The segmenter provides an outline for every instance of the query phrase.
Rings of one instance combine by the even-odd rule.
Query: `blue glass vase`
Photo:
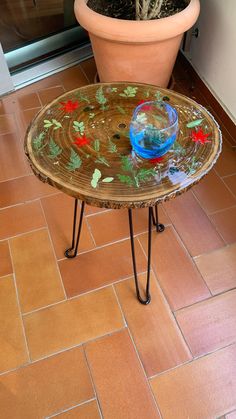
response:
[[[133,149],[137,155],[143,158],[150,159],[163,156],[171,147],[177,137],[178,129],[178,115],[176,110],[166,102],[154,101],[149,101],[139,105],[134,111],[130,125],[130,139]]]

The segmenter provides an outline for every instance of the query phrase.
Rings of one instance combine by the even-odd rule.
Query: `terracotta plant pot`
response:
[[[101,82],[122,81],[133,81],[154,84],[163,87],[167,87],[173,68],[182,38],[184,32],[191,28],[197,20],[200,10],[200,5],[199,0],[191,0],[188,6],[182,11],[172,16],[160,19],[141,21],[125,20],[107,17],[93,11],[86,4],[88,0],[75,0],[74,7],[76,17],[81,26],[87,30],[89,34],[92,46],[100,80]]]

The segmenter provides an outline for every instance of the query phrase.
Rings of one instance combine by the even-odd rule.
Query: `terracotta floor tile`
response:
[[[185,418],[198,419],[211,419],[216,418],[222,415],[227,411],[235,410],[236,404],[236,344],[225,349],[204,357],[154,378],[151,383],[155,396],[163,418],[168,419],[181,419]]]
[[[92,386],[83,352],[81,348],[75,348],[75,349],[63,352],[63,353],[35,363],[4,376],[0,377],[1,393],[0,391],[1,419],[23,419],[44,418],[59,411],[64,410],[91,398],[94,396]]]
[[[133,274],[133,269],[131,255],[131,248],[129,239],[90,252],[79,255],[76,259],[69,259],[58,262],[66,292],[69,297],[80,294],[87,291],[101,287],[129,276]],[[136,242],[136,248],[137,268],[138,272],[142,272],[146,270],[147,263],[144,255],[138,242]]]
[[[236,411],[235,411],[231,413],[230,413],[225,416],[225,419],[236,419]]]
[[[0,115],[0,135],[10,133],[17,131],[16,121],[14,117],[14,114],[9,114],[5,115]]]
[[[18,134],[22,141],[23,144],[23,142],[25,137],[26,131],[29,125],[38,112],[41,110],[41,107],[40,107],[35,108],[22,110],[20,107],[19,109],[16,113],[15,111],[15,119],[16,117],[19,132]],[[22,147],[22,152],[24,152],[23,149]],[[41,104],[38,105],[41,106]]]
[[[67,91],[83,86],[88,84],[88,81],[86,77],[82,71],[80,67],[80,65],[76,65],[60,73],[60,79],[62,84],[66,90]]]
[[[5,182],[0,182],[0,208],[1,208],[36,199],[46,195],[50,195],[56,193],[55,189],[45,183],[40,181],[33,175],[24,176],[19,178],[10,180]]]
[[[230,192],[223,182],[213,169],[200,183],[193,188],[194,193],[201,205],[207,213],[209,213],[230,207],[236,204],[236,199]]]
[[[190,191],[166,203],[164,207],[166,210],[178,233],[192,256],[196,256],[223,246],[224,243],[212,224]]]
[[[58,415],[58,419],[100,419],[101,417],[99,413],[96,400],[89,402],[77,407],[70,410],[64,413]]]
[[[64,88],[61,86],[57,86],[55,87],[51,87],[41,90],[38,91],[38,95],[43,106],[49,103],[56,98],[61,95],[65,92]]]
[[[97,72],[97,70],[94,58],[93,58],[86,60],[82,62],[81,61],[80,68],[81,66],[86,75],[90,83],[94,83],[94,79]]]
[[[110,333],[124,326],[121,313],[112,288],[106,288],[95,292],[87,294],[76,299],[69,300],[42,310],[35,312],[24,317],[24,321],[28,345],[32,359],[38,359],[45,356],[76,345],[105,334]]]
[[[85,205],[85,215],[91,215],[96,214],[101,212],[110,211],[110,210],[105,209],[107,208],[102,208],[89,205]]]
[[[204,282],[187,252],[178,238],[172,227],[167,227],[163,233],[153,234],[152,247],[152,265],[156,272],[158,280],[172,308],[176,310],[180,308],[194,303],[210,296],[210,294]],[[147,251],[147,234],[139,236],[139,240]]]
[[[236,154],[235,149],[234,149],[227,144],[223,142],[223,149],[221,154],[216,164],[215,168],[217,172],[220,176],[225,176],[229,175],[234,174],[236,173]]]
[[[3,276],[10,274],[13,270],[12,269],[12,264],[9,250],[9,246],[7,241],[2,241],[4,242],[0,242],[0,277]]]
[[[65,299],[62,283],[54,255],[52,249],[47,230],[40,230],[35,232],[29,233],[10,240],[10,244],[13,262],[20,302],[21,310],[24,312],[28,312],[57,302]]]
[[[23,152],[23,146],[21,142],[17,133],[14,134],[0,135],[0,182],[3,181],[25,175],[29,173],[30,169],[26,159]]]
[[[35,93],[30,93],[26,91],[24,90],[26,89],[20,89],[16,92],[11,94],[4,97],[0,100],[0,114],[4,114],[11,113],[21,110],[29,109],[38,107],[42,107],[40,102],[37,94]]]
[[[234,175],[224,178],[224,181],[233,194],[236,196],[236,175]]]
[[[10,237],[33,230],[38,229],[45,226],[45,222],[41,208],[39,202],[29,203],[20,205],[15,207],[11,207],[6,209],[0,210],[0,240]]]
[[[120,419],[128,418],[131,419],[143,419],[160,418],[159,414],[153,400],[152,395],[131,340],[126,330],[121,332],[108,336],[86,345],[86,352],[91,371],[103,414],[105,418]]]
[[[229,244],[230,244],[236,241],[236,207],[233,207],[233,208],[216,213],[211,215],[211,219],[222,236],[225,241]]]
[[[28,358],[24,336],[22,323],[19,310],[14,283],[12,276],[8,276],[0,278],[0,316],[1,320],[0,325],[0,345],[1,349],[0,354],[0,373],[17,367],[28,362]],[[0,406],[2,411],[2,405]]]
[[[132,334],[146,372],[148,376],[150,376],[169,369],[179,364],[186,362],[192,358],[169,307],[165,301],[161,292],[156,282],[156,278],[152,274],[151,281],[151,302],[148,306],[144,307],[136,300],[133,285],[133,279],[122,282],[116,285],[117,294],[123,310],[129,328]],[[146,282],[146,275],[139,275],[140,284],[143,284],[143,290]]]
[[[196,258],[195,262],[197,266],[209,288],[213,294],[217,294],[230,289],[236,287],[236,244],[225,247],[221,249],[215,251],[209,254],[202,255]]]
[[[129,238],[129,231],[128,210],[114,210],[112,211],[104,212],[93,216],[88,218],[88,222],[91,228],[92,233],[94,238],[97,245],[100,246],[113,241],[117,241],[125,238]],[[141,209],[133,210],[133,219],[134,233],[137,234],[148,230],[148,209],[146,208]],[[169,219],[164,212],[161,206],[159,212],[159,218],[161,222],[165,224],[170,223]]]
[[[74,209],[74,199],[64,194],[60,193],[59,194],[49,197],[42,199],[42,203],[45,215],[48,225],[52,239],[55,251],[58,259],[65,258],[64,253],[67,248],[71,246],[72,234],[73,219]],[[94,244],[93,240],[87,225],[86,219],[83,220],[80,242],[78,250],[79,253],[83,251],[89,250],[93,248]]]
[[[176,317],[184,335],[186,340],[189,345],[192,352],[196,357],[223,347],[228,345],[236,341],[236,290],[234,290],[200,303],[199,303],[176,313]]]

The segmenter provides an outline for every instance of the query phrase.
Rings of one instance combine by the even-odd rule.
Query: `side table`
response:
[[[158,221],[158,203],[174,198],[189,189],[208,173],[215,163],[221,151],[221,134],[217,123],[207,110],[189,98],[169,90],[150,85],[130,83],[100,83],[79,88],[65,94],[54,100],[40,111],[29,126],[25,139],[25,152],[35,175],[41,180],[74,197],[75,201],[71,247],[65,251],[65,257],[72,258],[77,255],[85,204],[114,209],[127,208],[128,212],[134,276],[137,298],[143,304],[150,303],[150,277],[152,224],[154,224],[158,233],[164,231],[164,226]],[[137,105],[150,100],[167,101],[178,111],[179,121],[179,134],[171,150],[164,157],[149,160],[140,158],[132,151],[129,139],[129,126],[133,111]],[[148,207],[148,248],[147,279],[145,293],[145,299],[141,297],[137,275],[132,216],[132,208]],[[77,223],[78,199],[82,200],[79,220]]]

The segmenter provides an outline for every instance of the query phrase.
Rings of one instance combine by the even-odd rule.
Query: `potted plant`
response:
[[[198,18],[200,7],[199,0],[75,0],[74,7],[76,17],[81,26],[87,30],[91,41],[100,81],[133,81],[154,84],[163,87],[167,87],[181,42],[183,33],[192,27]]]

